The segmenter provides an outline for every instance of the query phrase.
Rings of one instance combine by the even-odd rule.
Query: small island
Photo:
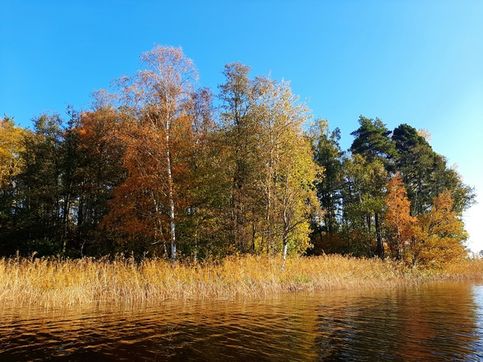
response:
[[[215,105],[213,89],[197,88],[195,66],[180,48],[158,46],[142,55],[144,68],[129,77],[122,77],[113,91],[98,91],[91,110],[71,111],[69,121],[46,113],[35,120],[33,130],[17,126],[9,116],[0,121],[2,209],[1,253],[8,257],[1,262],[0,300],[5,303],[130,303],[182,298],[227,298],[293,291],[364,287],[382,287],[433,280],[483,277],[483,261],[471,260],[463,244],[467,237],[461,215],[474,199],[473,189],[463,183],[460,176],[431,146],[426,133],[404,123],[390,131],[382,121],[361,116],[349,152],[341,150],[339,129],[330,130],[327,121],[315,119],[294,94],[288,83],[264,77],[250,77],[249,67],[235,62],[224,67],[225,82],[219,86]]]
[[[0,32],[0,361],[80,360],[85,361],[470,361],[483,359],[483,249],[482,220],[483,92],[483,2],[337,1],[79,1],[7,2],[3,2]]]

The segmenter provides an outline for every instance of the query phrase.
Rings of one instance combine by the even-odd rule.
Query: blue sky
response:
[[[139,54],[157,44],[179,46],[193,59],[200,73],[200,85],[215,88],[222,80],[222,70],[225,63],[239,61],[251,66],[254,74],[269,75],[273,78],[290,80],[294,89],[313,111],[315,116],[328,119],[332,127],[340,127],[343,133],[343,147],[348,148],[352,139],[349,133],[357,127],[357,119],[360,114],[381,118],[391,128],[403,122],[430,131],[434,149],[448,157],[450,164],[455,164],[466,182],[476,187],[479,194],[483,194],[483,140],[483,1],[357,1],[353,0],[331,1],[178,1],[169,3],[160,1],[27,1],[1,0],[0,8],[0,112],[13,116],[21,125],[29,125],[32,118],[43,112],[63,112],[68,104],[80,110],[89,106],[91,92],[105,87],[121,75],[133,73],[139,66]],[[479,203],[466,214],[467,228],[472,236],[468,246],[475,250],[483,249],[483,197],[478,196]]]

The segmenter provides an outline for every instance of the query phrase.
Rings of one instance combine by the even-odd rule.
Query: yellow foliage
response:
[[[4,119],[0,119],[0,186],[4,185],[10,178],[16,175],[20,172],[22,165],[22,158],[19,156],[24,149],[23,141],[26,131],[23,129],[16,126],[11,119],[6,118]]]
[[[444,191],[434,199],[432,210],[418,217],[418,225],[417,236],[418,242],[415,246],[413,252],[413,257],[415,262],[427,266],[440,267],[464,258],[465,252],[463,241],[467,239],[467,234],[464,228],[464,223],[453,210],[453,201],[449,191]]]

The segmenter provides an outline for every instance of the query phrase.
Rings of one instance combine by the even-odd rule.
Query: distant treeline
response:
[[[7,115],[0,122],[0,251],[1,255],[28,254],[77,256],[133,253],[136,257],[149,256],[196,259],[215,258],[237,253],[266,254],[270,255],[340,253],[401,259],[409,263],[440,263],[463,256],[466,236],[461,214],[473,201],[474,193],[448,165],[444,157],[433,151],[425,134],[405,123],[390,131],[382,121],[361,116],[349,153],[340,148],[340,129],[330,130],[326,121],[313,119],[309,111],[293,94],[288,83],[260,77],[250,78],[248,67],[237,63],[225,65],[225,80],[214,94],[207,88],[195,88],[196,74],[193,64],[178,48],[158,47],[142,55],[144,69],[133,76],[121,78],[112,92],[98,92],[90,110],[79,112],[70,110],[67,122],[56,115],[40,115],[31,130],[19,127]]]

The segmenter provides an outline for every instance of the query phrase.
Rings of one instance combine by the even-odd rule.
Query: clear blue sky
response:
[[[447,156],[451,164],[456,164],[466,182],[476,187],[480,195],[483,191],[483,1],[398,1],[394,0],[366,1],[266,1],[258,0],[236,1],[138,1],[24,1],[0,0],[0,112],[13,116],[21,125],[29,125],[32,118],[42,112],[63,112],[68,104],[78,109],[89,107],[91,91],[108,86],[114,78],[134,72],[139,66],[139,54],[157,44],[180,46],[194,61],[200,72],[200,84],[214,88],[222,81],[221,72],[225,63],[239,61],[251,66],[254,74],[269,75],[273,78],[291,80],[294,91],[309,105],[316,117],[327,118],[332,127],[339,126],[343,133],[343,146],[348,148],[359,114],[381,118],[392,128],[403,121],[428,130],[432,135],[432,144],[437,151]],[[483,198],[479,196],[480,205],[475,207],[465,216],[471,236],[470,246],[475,250],[483,249]]]

